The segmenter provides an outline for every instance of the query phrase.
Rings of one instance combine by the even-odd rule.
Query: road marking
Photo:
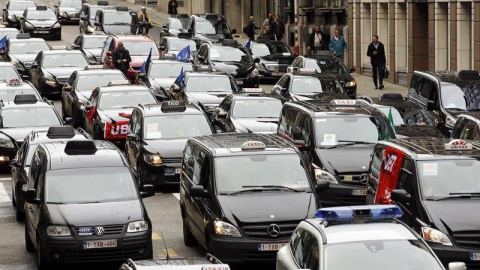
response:
[[[5,188],[4,184],[2,183],[0,183],[0,203],[3,202],[11,202],[11,198],[10,195]]]
[[[176,198],[178,199],[176,200],[180,200],[180,194],[178,193],[172,193],[172,195]]]
[[[152,232],[152,240],[161,240],[162,239],[160,235],[159,234],[154,232],[153,234]]]
[[[158,258],[165,258],[167,257],[167,253],[166,253],[165,249],[163,249],[157,252]],[[173,250],[169,248],[167,249],[169,257],[178,257],[178,254]]]

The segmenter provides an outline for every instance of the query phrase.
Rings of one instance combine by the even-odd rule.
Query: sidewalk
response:
[[[151,20],[153,20],[153,21],[161,26],[163,26],[165,21],[169,16],[168,14],[160,12],[155,9],[155,7],[145,5],[144,3],[140,4],[136,4],[130,3],[124,0],[109,0],[110,3],[131,8],[137,11],[137,12],[140,11],[142,6],[146,6],[147,8],[147,11],[150,16]]]

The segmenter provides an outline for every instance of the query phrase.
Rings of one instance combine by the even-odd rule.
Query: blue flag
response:
[[[152,48],[150,48],[150,51],[148,56],[146,60],[142,65],[140,70],[139,73],[145,73],[146,75],[148,68],[149,64],[151,60]]]
[[[5,35],[0,41],[0,51],[5,51],[7,47],[7,36]]]
[[[185,86],[183,76],[184,78],[184,74],[183,67],[182,67],[179,75],[175,81],[175,84],[179,85],[182,90]]]
[[[246,44],[244,45],[247,49],[251,49],[252,44],[252,40],[250,38],[247,43],[246,41]]]
[[[188,46],[184,48],[180,51],[179,52],[176,57],[176,60],[183,62],[189,62],[190,60],[190,47],[188,44]]]

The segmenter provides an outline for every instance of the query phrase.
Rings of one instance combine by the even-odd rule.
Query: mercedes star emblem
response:
[[[279,236],[280,232],[280,227],[276,224],[272,224],[267,228],[267,232],[271,237],[275,237]]]
[[[366,174],[362,174],[359,179],[362,184],[366,185],[368,182],[368,175]]]
[[[99,236],[103,235],[104,233],[104,228],[102,227],[96,227],[95,230],[95,234]]]

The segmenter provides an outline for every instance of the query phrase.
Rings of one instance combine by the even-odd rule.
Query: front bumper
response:
[[[446,246],[439,244],[433,243],[427,242],[433,250],[444,266],[448,269],[448,264],[451,262],[462,262],[466,263],[468,269],[480,269],[480,261],[473,261],[471,258],[471,253],[480,253],[480,250],[474,250],[463,248],[456,246]]]
[[[138,260],[147,259],[151,259],[153,254],[151,237],[152,233],[151,229],[138,233],[123,233],[119,235],[89,236],[82,237],[74,235],[65,237],[55,237],[43,236],[42,249],[45,260],[49,263],[70,263],[103,262],[123,262],[129,259]],[[84,241],[105,240],[112,240],[117,239],[117,247],[113,248],[84,249],[83,245]],[[127,230],[125,225],[124,231]]]
[[[240,87],[249,88],[255,88],[259,86],[259,77],[250,77],[246,78],[234,78],[234,79]]]
[[[57,28],[41,28],[29,29],[25,29],[25,33],[31,34],[29,35],[32,37],[46,37],[53,38],[58,37],[61,33],[61,27]]]
[[[262,244],[281,244],[288,243],[289,239],[284,239],[272,241],[273,240],[256,240],[245,238],[235,238],[226,236],[224,237],[213,237],[210,242],[211,246],[211,253],[220,260],[225,263],[243,263],[248,262],[250,263],[271,264],[275,263],[277,251],[260,251],[258,247]]]
[[[366,187],[362,186],[354,185],[330,184],[329,189],[318,194],[320,201],[321,207],[347,206],[354,205],[362,205],[366,204],[366,195],[354,195],[354,190],[366,190]]]
[[[279,70],[277,71],[273,71],[265,69],[258,68],[260,76],[263,79],[274,79],[278,80],[287,72]]]
[[[172,163],[165,163],[159,166],[148,165],[144,163],[143,165],[142,175],[140,176],[144,184],[152,184],[156,186],[174,185],[178,185],[180,181],[180,173],[177,173],[181,167],[181,158],[178,158],[180,162]]]

